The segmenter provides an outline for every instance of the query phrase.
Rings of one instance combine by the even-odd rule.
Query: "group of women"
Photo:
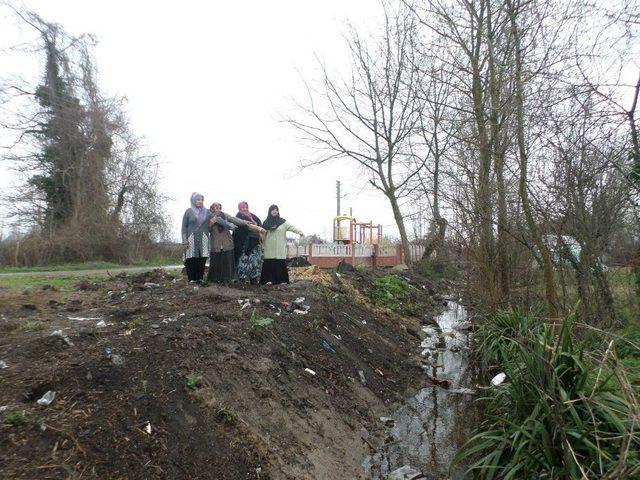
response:
[[[208,210],[204,205],[204,195],[194,192],[191,197],[191,207],[185,211],[182,223],[182,239],[184,250],[183,258],[189,282],[203,282],[206,262],[209,257],[209,268],[207,280],[211,282],[226,283],[238,280],[244,282],[267,284],[290,283],[286,263],[286,232],[290,231],[303,236],[302,232],[280,216],[278,205],[271,205],[264,223],[254,214],[250,212],[248,203],[243,201],[238,204],[238,212],[234,217],[222,211],[222,205],[215,201]]]

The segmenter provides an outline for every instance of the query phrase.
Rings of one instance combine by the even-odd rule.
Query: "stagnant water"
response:
[[[373,455],[367,457],[363,464],[367,477],[375,480],[388,478],[389,474],[403,467],[408,471],[420,472],[424,476],[408,475],[404,478],[439,479],[462,479],[464,468],[460,468],[450,471],[450,462],[467,437],[476,417],[473,405],[473,373],[470,363],[470,333],[465,327],[468,323],[466,309],[455,302],[448,302],[446,310],[434,319],[438,326],[424,326],[423,330],[427,336],[420,346],[425,364],[425,374],[432,378],[450,381],[449,388],[430,385],[422,389],[391,416],[393,423],[384,442]]]

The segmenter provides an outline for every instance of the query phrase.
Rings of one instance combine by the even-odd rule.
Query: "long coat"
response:
[[[267,230],[264,245],[264,259],[286,259],[286,233],[288,230],[297,234],[302,234],[301,231],[287,221],[286,221],[274,230]]]
[[[208,257],[210,249],[209,225],[209,220],[211,216],[210,212],[207,212],[207,217],[203,223],[200,225],[196,215],[190,207],[185,212],[182,223],[182,242],[189,244],[183,255],[183,259],[198,257]]]

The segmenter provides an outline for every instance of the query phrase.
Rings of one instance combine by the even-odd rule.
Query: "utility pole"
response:
[[[336,215],[339,216],[341,215],[340,200],[341,199],[340,192],[340,188],[341,184],[339,180],[337,181],[336,182],[337,202],[337,210]]]

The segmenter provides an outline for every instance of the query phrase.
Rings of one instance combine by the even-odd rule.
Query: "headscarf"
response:
[[[249,222],[249,223],[256,224],[256,223],[253,217],[253,214],[249,211],[248,204],[246,201],[242,201],[238,203],[238,211],[239,211],[237,216]]]
[[[210,207],[210,211],[212,215],[212,216],[216,216],[215,212],[214,205],[222,205],[218,202],[213,202]],[[216,226],[219,233],[222,233],[225,229],[225,227],[217,223],[214,225]]]
[[[281,225],[287,221],[280,217],[279,213],[275,217],[271,215],[271,211],[275,209],[279,209],[277,205],[271,205],[269,208],[267,217],[263,223],[262,227],[269,231],[272,231],[276,229]]]
[[[260,244],[260,234],[247,228],[238,228],[233,233],[235,257],[238,259],[244,254],[250,255],[253,250]],[[235,216],[255,225],[261,226],[263,224],[258,217],[249,211],[247,202],[243,201],[238,203],[238,212]]]
[[[190,199],[191,206],[191,210],[193,211],[196,216],[197,220],[200,225],[206,221],[207,217],[207,209],[203,206],[197,206],[196,201],[198,197],[202,197],[204,199],[203,195],[197,192],[193,192]]]

